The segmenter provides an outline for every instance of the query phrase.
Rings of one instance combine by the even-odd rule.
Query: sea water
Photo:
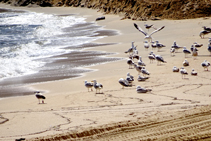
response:
[[[110,61],[118,60],[119,59],[99,57],[108,55],[110,53],[102,52],[96,52],[84,51],[84,48],[89,47],[93,47],[100,46],[93,43],[92,42],[100,38],[106,37],[99,31],[103,31],[102,27],[97,25],[93,22],[87,23],[85,18],[70,14],[68,15],[62,15],[48,14],[17,10],[0,8],[0,93],[1,91],[0,98],[6,90],[4,97],[8,95],[8,88],[7,86],[48,81],[56,80],[80,76],[77,74],[83,73],[88,71],[84,67]]]

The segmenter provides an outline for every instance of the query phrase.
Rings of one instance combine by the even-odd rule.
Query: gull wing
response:
[[[139,27],[138,26],[135,22],[134,24],[135,28],[141,32],[146,36],[148,34],[145,32]]]
[[[150,36],[155,33],[163,29],[165,26],[162,26],[162,27],[154,31],[150,34]]]

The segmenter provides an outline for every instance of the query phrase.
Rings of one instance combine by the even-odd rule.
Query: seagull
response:
[[[138,65],[141,66],[147,66],[145,64],[142,60],[141,56],[140,56],[138,61]]]
[[[143,66],[139,66],[135,64],[134,65],[134,66],[136,69],[138,73],[139,74],[140,74],[142,67]]]
[[[161,62],[166,63],[168,62],[164,61],[163,57],[159,55],[156,55],[155,58],[157,60],[157,64],[158,66],[160,62],[161,65]]]
[[[151,25],[146,24],[144,25],[147,30],[148,28],[148,32],[150,28],[153,27],[153,24]]]
[[[136,54],[132,54],[134,55],[130,55],[129,58],[130,59],[134,60],[135,59],[139,60],[139,56]]]
[[[100,90],[103,88],[103,85],[99,83],[95,80],[90,81],[93,82],[93,85],[96,90],[96,95],[98,90],[100,94]]]
[[[144,43],[144,47],[147,51],[149,47],[149,44],[147,40],[145,40]]]
[[[121,79],[120,77],[119,82],[122,86],[122,89],[124,89],[124,87],[132,87],[131,83],[130,85],[128,81],[122,78]]]
[[[134,49],[135,49],[134,42],[135,41],[130,42],[132,43],[132,46],[126,51],[125,52],[125,53],[129,53],[129,54],[133,53]]]
[[[187,71],[182,67],[181,66],[180,72],[182,75],[182,79],[184,75],[184,79],[186,74],[187,75],[188,75]]]
[[[128,59],[127,62],[128,66],[129,64],[129,69],[132,69],[132,66],[134,66],[134,63],[132,59]]]
[[[151,89],[142,88],[141,86],[137,86],[136,89],[137,93],[146,93],[152,91]]]
[[[187,56],[187,54],[191,54],[191,52],[187,49],[185,48],[187,47],[183,47],[183,52],[185,55],[186,58]]]
[[[135,28],[141,32],[146,36],[144,38],[146,41],[147,39],[149,43],[150,41],[151,43],[152,39],[151,35],[163,29],[165,26],[163,26],[160,28],[154,31],[150,34],[149,34],[145,32],[139,27],[138,26],[138,25],[134,23]]]
[[[189,66],[189,63],[186,58],[183,62],[183,66]]]
[[[198,51],[196,47],[194,45],[192,49],[191,48],[192,52],[192,56],[196,57],[197,55],[198,57],[198,52],[196,51]],[[194,57],[194,59],[195,59],[195,58]]]
[[[193,45],[196,47],[202,47],[203,45],[204,44],[199,44],[196,42],[195,41]]]
[[[191,45],[191,48],[190,48],[193,53],[193,50],[198,51],[198,49],[193,45]]]
[[[203,29],[207,31],[210,31],[211,33],[211,28],[204,26],[203,25]]]
[[[134,80],[134,77],[131,75],[130,74],[128,71],[126,78],[126,79],[130,85]]]
[[[197,72],[193,69],[192,68],[191,75],[192,75],[196,76],[197,74]]]
[[[207,48],[210,53],[211,56],[211,43],[209,43],[208,46],[208,48]]]
[[[151,42],[152,44],[151,45],[152,49],[156,48],[157,46],[156,47],[156,42]]]
[[[44,99],[46,99],[46,97],[42,95],[39,91],[36,91],[34,92],[37,99],[38,99],[40,105],[40,100],[42,100],[43,105],[44,103]]]
[[[201,38],[205,38],[203,37],[211,32],[210,31],[204,30],[200,32],[199,35]]]
[[[156,45],[157,49],[158,47],[158,53],[162,47],[164,47],[166,46],[160,43],[158,42],[160,41],[155,41]]]
[[[171,48],[170,50],[171,56],[174,56],[175,50],[175,48]]]
[[[173,44],[171,47],[172,49],[173,47],[176,51],[181,48],[184,48],[179,46],[179,44],[178,46],[175,40]]]
[[[149,60],[150,58],[150,63],[154,62],[152,61],[155,60],[155,54],[151,51],[148,56]]]
[[[144,81],[148,79],[149,77],[140,76],[140,74],[137,79],[139,81]]]
[[[91,91],[93,91],[92,86],[93,88],[93,83],[91,82],[87,82],[87,80],[83,81],[85,82],[85,87],[87,87],[88,89],[88,93],[89,91],[89,89],[90,87]]]
[[[143,76],[148,75],[150,75],[150,72],[149,71],[144,68],[146,67],[142,67],[141,71],[143,75]]]
[[[174,71],[172,72],[179,72],[179,67],[178,69],[175,65],[172,70]]]
[[[208,67],[210,66],[210,62],[206,61],[208,60],[203,60],[205,61],[201,63],[202,67],[204,67],[204,70],[206,68],[208,72]]]

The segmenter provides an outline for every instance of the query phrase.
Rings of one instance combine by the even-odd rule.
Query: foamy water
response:
[[[102,37],[90,37],[90,35],[94,34],[95,29],[90,30],[77,28],[77,30],[71,29],[72,26],[85,23],[85,18],[80,17],[76,17],[73,15],[65,15],[61,16],[57,15],[31,12],[23,11],[16,11],[8,10],[10,11],[0,13],[0,77],[1,79],[18,76],[22,76],[28,74],[32,74],[37,72],[47,63],[42,59],[51,57],[57,55],[66,53],[71,51],[71,49],[67,50],[66,51],[65,47],[75,46],[93,41]]]

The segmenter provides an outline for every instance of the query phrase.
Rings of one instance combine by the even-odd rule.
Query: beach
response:
[[[210,54],[207,49],[208,44],[209,34],[203,39],[198,35],[204,25],[210,27],[210,18],[204,18],[181,20],[134,21],[129,19],[121,20],[123,17],[116,15],[104,15],[96,10],[83,8],[63,7],[53,7],[49,8],[35,7],[11,7],[17,9],[24,9],[36,12],[41,12],[55,14],[75,14],[87,18],[87,21],[94,21],[105,29],[118,31],[119,35],[110,36],[94,41],[97,43],[116,43],[109,45],[86,49],[93,51],[102,51],[112,53],[116,53],[108,56],[113,57],[124,58],[118,61],[88,67],[87,69],[95,70],[76,78],[32,84],[26,87],[36,91],[42,91],[46,97],[45,104],[38,104],[38,101],[34,95],[5,98],[0,100],[0,140],[14,140],[20,138],[24,138],[28,140],[93,140],[175,140],[208,139],[211,137],[210,126],[211,122],[210,117],[210,81],[211,79],[210,70],[206,71],[201,65],[204,60],[211,61]],[[124,52],[130,48],[132,40],[137,47],[138,53],[146,65],[146,69],[150,72],[150,78],[143,82],[137,82],[138,72],[134,69],[130,69],[127,63],[128,55]],[[147,51],[143,46],[144,35],[135,28],[133,23],[137,24],[146,31],[143,24],[152,24],[157,28],[165,25],[164,29],[152,35],[153,39],[167,45],[159,51],[150,47]],[[175,40],[181,46],[186,46],[189,50],[194,41],[204,45],[198,49],[198,56],[193,58],[190,54],[186,57],[180,48],[173,57],[169,50]],[[88,91],[84,84],[85,80],[90,81],[94,79],[103,84],[102,94],[96,94],[95,91]],[[185,80],[180,73],[172,73],[172,66],[183,67],[182,63],[186,58],[191,65],[185,67],[188,73]],[[125,78],[128,72],[133,75],[135,80],[132,87],[122,88],[118,81],[121,78]],[[167,63],[163,63],[159,66],[155,60],[152,64],[147,56],[151,51],[162,56]],[[142,87],[152,89],[152,91],[147,93],[137,93],[135,87],[139,85]],[[193,68],[198,72],[198,76],[191,76],[191,71]],[[96,17],[105,16],[105,20],[95,21]],[[154,31],[151,28],[149,32]],[[4,6],[11,8],[7,5]]]

